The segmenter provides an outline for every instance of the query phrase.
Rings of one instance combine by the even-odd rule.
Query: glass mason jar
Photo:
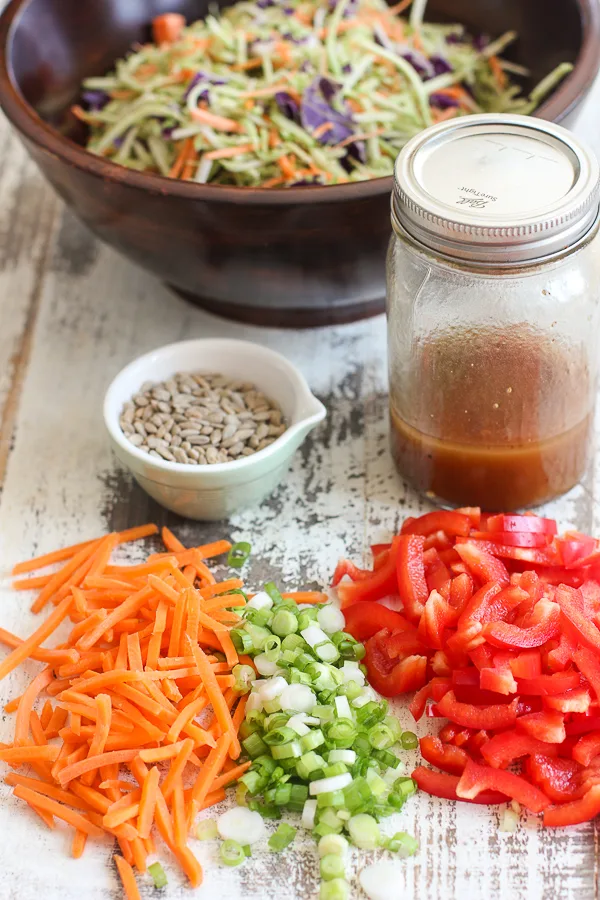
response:
[[[567,491],[579,481],[585,469],[592,433],[598,362],[600,246],[598,231],[598,164],[592,152],[560,126],[521,116],[482,115],[462,118],[430,128],[409,142],[397,160],[392,205],[393,233],[389,249],[387,305],[392,453],[400,471],[419,491],[442,504],[480,506],[489,511],[531,508]]]

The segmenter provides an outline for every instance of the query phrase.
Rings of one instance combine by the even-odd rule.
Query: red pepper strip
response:
[[[473,579],[467,574],[462,574],[453,578],[451,582],[449,603],[460,613],[463,611],[469,601],[472,597],[474,592],[474,586]]]
[[[575,714],[572,718],[565,726],[566,733],[570,736],[576,736],[588,733],[595,730],[600,730],[600,715],[579,715]]]
[[[573,657],[574,661],[582,675],[586,678],[595,694],[597,699],[600,700],[600,663],[594,653],[584,646],[576,651]]]
[[[412,777],[422,791],[430,795],[450,800],[463,801],[479,804],[493,805],[507,802],[509,798],[504,794],[494,791],[482,791],[476,797],[468,798],[458,796],[457,789],[460,780],[458,776],[434,771],[425,767],[421,766],[413,771]]]
[[[454,509],[454,512],[466,515],[470,520],[472,528],[477,529],[484,527],[482,521],[482,515],[480,507],[462,507]]]
[[[397,559],[397,588],[404,606],[404,611],[408,619],[418,624],[429,594],[426,581],[423,560],[423,554],[424,538],[420,535],[402,535],[394,540],[398,540]]]
[[[519,694],[542,696],[557,694],[561,694],[568,690],[574,689],[581,686],[580,675],[576,672],[572,671],[556,673],[552,675],[541,675],[534,678],[517,680]]]
[[[340,598],[342,609],[362,601],[376,601],[397,592],[396,561],[400,538],[394,538],[389,552],[389,556],[385,564],[375,571],[371,577],[362,581],[350,583],[343,583],[338,586],[338,594]]]
[[[527,679],[535,677],[541,674],[542,670],[541,659],[541,653],[539,649],[534,648],[523,651],[509,661],[509,665],[514,677]]]
[[[480,685],[481,689],[505,695],[515,694],[517,691],[517,684],[507,662],[504,667],[496,666],[492,668],[483,668],[480,673]]]
[[[476,592],[466,606],[457,623],[457,632],[448,641],[449,649],[468,651],[475,649],[478,645],[485,642],[484,631],[484,625],[490,622],[502,621],[507,615],[527,597],[527,593],[517,587],[507,587],[502,589],[498,582],[490,582]]]
[[[553,710],[540,711],[520,716],[517,720],[516,726],[519,731],[523,732],[540,741],[550,744],[560,744],[565,740],[566,735],[563,715],[557,711]]]
[[[546,744],[539,740],[511,729],[496,735],[481,747],[481,753],[487,763],[494,768],[504,769],[514,761],[528,755],[541,753],[556,756],[558,751],[556,747]]]
[[[590,706],[592,699],[588,691],[584,688],[579,688],[557,695],[545,697],[543,702],[546,708],[556,710],[564,714],[569,713],[586,713]]]
[[[562,827],[581,823],[593,820],[600,812],[600,785],[595,785],[579,799],[545,811],[543,821],[545,827]]]
[[[591,622],[586,617],[584,610],[584,600],[580,590],[561,585],[556,592],[556,601],[560,605],[563,616],[563,620],[568,627],[567,633],[575,640],[599,654],[600,650],[600,630]]]
[[[348,559],[343,559],[337,564],[332,581],[332,586],[337,586],[344,577],[348,576],[353,582],[365,580],[373,576],[373,572],[369,570],[365,570],[358,567]]]
[[[431,681],[416,692],[409,705],[409,710],[415,720],[419,722],[425,711],[427,700],[432,699],[438,702],[442,697],[452,686],[449,678],[439,677],[434,677]]]
[[[425,604],[418,628],[419,639],[427,646],[434,649],[444,649],[444,632],[456,621],[457,612],[442,596],[437,590],[432,590]]]
[[[494,790],[505,794],[525,806],[533,813],[539,813],[550,805],[549,799],[536,787],[532,785],[524,778],[509,771],[480,765],[470,760],[462,774],[457,787],[457,794],[464,799],[473,799],[486,790]]]
[[[443,551],[447,551],[453,547],[453,540],[443,531],[438,531],[427,536],[425,540],[424,548],[426,551],[430,549],[435,549],[439,552]]]
[[[574,760],[584,766],[589,766],[592,761],[600,754],[600,732],[597,731],[586,734],[579,739],[573,748],[571,756]]]
[[[524,628],[504,622],[496,622],[487,624],[483,629],[483,633],[488,642],[497,647],[514,648],[535,648],[558,636],[560,629],[561,610],[558,604],[542,599],[536,605],[533,612],[530,627]]]
[[[480,541],[486,541],[507,546],[526,548],[541,548],[547,546],[550,539],[544,534],[532,532],[501,532],[491,533],[480,531],[472,531],[469,538]]]
[[[600,613],[600,584],[593,580],[587,580],[580,586],[580,591],[584,601],[584,609],[590,617],[597,617]]]
[[[427,567],[426,574],[426,579],[428,591],[437,590],[448,600],[450,599],[450,594],[452,579],[450,571],[441,560],[436,550],[427,552],[432,552],[436,554],[436,559]]]
[[[593,538],[575,533],[573,536],[569,535],[557,541],[558,548],[562,558],[563,563],[567,568],[581,563],[587,560],[592,553],[597,549],[597,541]]]
[[[391,660],[399,660],[414,655],[425,655],[427,652],[427,648],[421,641],[416,631],[408,631],[398,632],[391,635],[386,644],[386,651]]]
[[[515,532],[534,532],[552,535],[557,534],[557,525],[555,520],[535,516],[505,515],[502,514],[489,517],[486,524],[486,531]]]
[[[492,730],[509,727],[514,724],[517,716],[517,699],[513,700],[510,704],[489,705],[486,709],[469,704],[457,702],[454,692],[450,691],[438,703],[438,712],[456,724],[475,729]]]
[[[392,633],[404,631],[416,635],[416,628],[399,613],[389,609],[376,602],[362,601],[364,602],[355,604],[344,610],[345,624],[344,630],[349,633],[358,641],[362,642],[368,639],[385,627]]]
[[[418,690],[426,683],[427,656],[415,655],[409,656],[399,662],[388,653],[387,646],[390,636],[388,631],[384,629],[369,639],[365,646],[366,653],[365,660],[369,682],[375,690],[384,696],[391,697],[401,693]]]
[[[490,540],[475,540],[470,537],[468,538],[457,537],[455,548],[460,554],[460,547],[467,543],[477,548],[480,552],[484,552],[495,557],[504,558],[542,566],[562,566],[561,558],[557,548],[551,545],[544,548],[523,548],[498,544]]]
[[[490,734],[484,730],[480,730],[470,737],[466,745],[469,752],[478,756],[481,756],[481,747],[490,740]]]
[[[470,541],[463,543],[458,541],[465,540],[458,538],[455,548],[462,560],[467,566],[471,573],[483,584],[490,582],[498,582],[502,585],[507,585],[510,580],[506,566],[498,559],[484,548],[480,547],[477,542]],[[491,545],[496,549],[496,545]]]
[[[454,689],[456,700],[460,703],[476,706],[508,705],[511,701],[507,695],[490,690],[477,687],[457,685]]]
[[[452,669],[450,665],[448,657],[444,651],[436,651],[431,658],[430,661],[431,668],[436,676],[444,677],[448,677],[451,675]]]
[[[469,651],[469,657],[477,669],[480,671],[484,668],[488,668],[493,666],[493,654],[491,646],[483,644]]]
[[[464,769],[468,761],[469,757],[467,753],[459,747],[453,745],[448,743],[443,743],[438,737],[428,736],[420,739],[420,749],[422,757],[429,763],[446,772],[456,775],[460,775]]]
[[[540,788],[553,803],[565,803],[575,798],[580,788],[581,772],[580,766],[575,761],[559,758],[552,758],[544,752],[529,757],[525,764],[525,769],[529,778]]]
[[[558,646],[548,652],[546,666],[553,672],[562,672],[569,666],[573,659],[573,656],[577,649],[577,643],[572,637],[562,633],[559,638]]]
[[[451,536],[459,535],[464,536],[469,535],[471,528],[471,520],[468,516],[455,511],[436,511],[424,515],[416,519],[406,520],[400,533],[427,536],[435,532],[442,531]]]

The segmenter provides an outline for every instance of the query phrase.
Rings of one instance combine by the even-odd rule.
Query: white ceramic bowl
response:
[[[167,345],[138,358],[119,373],[108,389],[104,403],[104,418],[116,456],[146,492],[163,506],[185,517],[201,520],[218,520],[226,518],[239,509],[258,503],[278,485],[289,466],[292,456],[310,431],[326,417],[325,407],[311,392],[303,375],[279,353],[254,343],[227,339],[199,339]],[[168,462],[142,452],[127,440],[119,425],[119,419],[124,403],[133,397],[145,381],[162,381],[179,372],[217,372],[235,379],[251,382],[280,406],[289,428],[266,449],[231,462],[199,466]]]

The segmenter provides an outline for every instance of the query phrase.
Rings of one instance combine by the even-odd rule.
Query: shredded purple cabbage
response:
[[[87,90],[82,93],[82,99],[89,111],[101,111],[111,100],[110,94],[102,90]]]
[[[332,101],[339,89],[339,85],[324,77],[317,77],[304,91],[301,107],[301,124],[310,133],[328,121],[333,125],[317,139],[324,144],[336,144],[350,137],[354,132],[354,125],[350,108],[344,103],[344,112],[340,112],[332,106]]]
[[[445,110],[451,108],[458,108],[460,105],[456,99],[445,94],[435,92],[430,95],[430,104],[441,110]]]
[[[453,68],[449,62],[445,58],[440,55],[432,55],[430,58],[430,62],[432,65],[436,76],[448,73],[453,71]]]
[[[284,91],[280,91],[275,94],[275,101],[280,112],[289,119],[293,121],[297,124],[301,123],[300,108],[296,100],[288,93]]]
[[[424,81],[433,77],[435,73],[433,66],[426,57],[417,51],[408,51],[401,54],[404,59],[411,65]]]
[[[464,43],[466,39],[464,30],[460,30],[462,31],[453,32],[446,36],[446,43],[451,45],[455,44]]]
[[[473,46],[478,52],[482,52],[488,45],[490,41],[489,37],[485,34],[479,34],[473,38]]]

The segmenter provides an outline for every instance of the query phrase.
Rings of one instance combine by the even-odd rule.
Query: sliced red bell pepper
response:
[[[420,739],[420,747],[421,755],[425,760],[443,771],[451,774],[460,775],[464,769],[468,761],[469,757],[466,751],[450,743],[443,743],[438,737],[428,736]]]
[[[581,768],[575,761],[550,756],[544,753],[531,755],[525,764],[525,769],[531,781],[539,787],[554,804],[566,803],[575,798],[578,794],[581,778]]]
[[[574,653],[573,657],[574,661],[582,675],[587,679],[596,697],[600,702],[600,662],[597,657],[592,651],[585,647],[581,647]]]
[[[600,754],[600,731],[587,733],[579,738],[572,751],[572,758],[577,762],[584,766],[589,766],[592,761]]]
[[[461,776],[456,789],[458,795],[464,799],[474,799],[483,791],[490,790],[505,794],[525,806],[533,813],[539,813],[550,805],[550,801],[538,788],[531,784],[524,778],[506,770],[493,768],[481,765],[469,760]]]
[[[555,520],[532,515],[506,515],[500,514],[488,518],[486,524],[486,530],[496,532],[532,532],[553,535],[557,534],[557,525]]]
[[[467,536],[471,529],[471,520],[469,516],[455,511],[436,511],[426,514],[416,519],[406,520],[400,533],[407,534],[427,536],[435,532],[442,531],[451,536]]]
[[[445,677],[451,676],[452,670],[446,653],[440,650],[435,652],[430,661],[431,668],[436,676]]]
[[[398,662],[397,658],[391,657],[387,649],[387,644],[390,636],[388,631],[384,629],[369,639],[365,646],[365,664],[367,668],[368,679],[373,688],[385,697],[391,697],[399,694],[417,690],[426,683],[427,657],[419,655],[409,656]]]
[[[395,539],[398,543],[396,563],[397,569],[397,589],[404,606],[405,615],[411,621],[418,623],[429,594],[425,577],[423,554],[424,538],[420,535],[410,535],[404,534]]]
[[[470,652],[485,641],[485,635],[484,626],[490,622],[501,621],[517,606],[527,597],[526,592],[517,587],[509,587],[501,588],[498,582],[492,582],[485,585],[470,598],[458,620],[456,633],[448,642],[448,646],[452,649]]]
[[[600,785],[595,785],[579,799],[573,801],[554,808],[545,810],[543,821],[545,827],[563,827],[593,820],[600,814]]]
[[[517,730],[547,744],[560,744],[565,740],[566,736],[564,721],[564,716],[559,712],[555,710],[545,710],[520,716],[517,720],[516,725]]]
[[[438,531],[428,535],[425,539],[424,547],[425,551],[431,549],[435,549],[439,552],[447,551],[453,547],[453,538],[449,537],[444,531]]]
[[[470,520],[472,528],[477,529],[484,527],[482,523],[482,515],[480,507],[459,507],[453,511],[466,515]]]
[[[538,696],[519,696],[518,699],[517,715],[518,717],[530,714],[530,713],[542,711],[542,698]]]
[[[534,678],[517,680],[519,694],[543,696],[557,694],[580,687],[581,683],[580,677],[578,673],[574,671],[557,672],[551,675],[542,674]]]
[[[577,736],[583,734],[589,733],[596,730],[600,730],[600,715],[574,714],[566,724],[565,729],[568,736]]]
[[[434,677],[433,679],[416,692],[409,705],[409,710],[416,722],[419,721],[425,712],[427,702],[430,698],[438,702],[446,692],[452,688],[452,684],[450,678]]]
[[[530,532],[496,532],[472,531],[470,535],[470,539],[481,541],[487,541],[507,546],[526,548],[541,548],[548,545],[550,538],[542,533]]]
[[[590,706],[592,699],[587,689],[583,688],[578,688],[561,694],[544,697],[543,701],[545,708],[556,710],[564,714],[571,713],[576,713],[581,714],[586,713]]]
[[[348,576],[353,582],[358,581],[362,581],[372,577],[373,573],[372,571],[359,568],[354,563],[347,559],[342,559],[337,564],[332,581],[332,586],[337,586],[344,577]]]
[[[502,585],[508,585],[510,580],[508,572],[505,565],[491,553],[474,542],[468,539],[466,543],[456,543],[455,548],[462,560],[466,565],[473,576],[483,584],[496,581]]]
[[[563,614],[565,624],[571,637],[596,653],[600,653],[600,630],[586,617],[584,600],[580,591],[561,584],[556,591],[556,600],[560,607]]]
[[[507,659],[503,665],[496,661],[494,667],[483,668],[480,672],[480,685],[481,689],[505,695],[515,694],[517,690],[517,685]]]
[[[462,612],[473,595],[474,591],[474,585],[473,580],[469,574],[462,574],[452,578],[450,589],[450,596],[449,601],[452,607],[460,613]]]
[[[395,537],[392,542],[386,562],[367,579],[355,582],[338,584],[338,593],[341,603],[342,609],[362,601],[374,601],[382,599],[387,596],[397,593],[397,584],[396,567],[400,539]]]
[[[489,540],[475,540],[470,537],[466,538],[457,537],[455,547],[459,553],[461,547],[467,541],[480,550],[501,560],[507,559],[539,566],[562,566],[562,561],[557,548],[552,545],[542,548],[525,548],[502,545]]]
[[[552,672],[562,672],[570,665],[573,660],[573,656],[577,649],[577,642],[569,635],[562,633],[559,637],[557,646],[550,650],[547,655],[546,662],[548,669]]]
[[[493,667],[493,651],[490,645],[485,643],[469,651],[469,656],[476,668],[480,671],[484,668],[488,668]]]
[[[523,628],[504,622],[493,622],[484,626],[483,633],[487,641],[496,647],[513,648],[533,648],[542,646],[548,641],[558,636],[560,629],[561,610],[559,605],[548,600],[542,599],[537,602],[532,614],[530,627]]]
[[[447,628],[454,624],[458,615],[456,610],[447,602],[437,590],[432,590],[427,599],[419,622],[418,631],[419,638],[425,646],[441,650],[444,646],[444,634]]]
[[[490,705],[483,708],[470,704],[457,702],[454,692],[450,691],[438,703],[438,712],[456,724],[475,729],[492,730],[509,727],[515,723],[517,712],[517,699],[513,700],[510,704],[502,704]]]
[[[481,754],[487,763],[494,768],[506,768],[516,760],[528,755],[543,753],[549,755],[557,755],[557,749],[528,735],[520,733],[513,729],[497,734],[481,747]]]
[[[461,797],[456,793],[459,782],[459,776],[434,771],[425,767],[421,766],[412,772],[412,777],[422,791],[430,795],[450,800],[462,801],[486,805],[494,805],[506,802],[509,798],[504,794],[494,791],[482,791],[472,798]]]
[[[481,747],[490,740],[490,733],[484,730],[478,731],[470,737],[466,745],[467,751],[475,757],[481,757]]]
[[[591,537],[577,533],[571,533],[557,540],[557,544],[562,558],[563,564],[567,567],[573,566],[587,559],[597,548],[597,541]]]
[[[534,648],[532,649],[524,650],[510,660],[509,665],[514,676],[517,678],[527,679],[536,677],[542,673],[541,654],[539,649]]]
[[[481,689],[480,687],[462,686],[457,686],[453,689],[457,702],[478,707],[484,707],[498,705],[508,705],[512,700],[512,696],[504,694],[487,689]]]
[[[391,633],[398,632],[405,632],[416,636],[416,628],[399,613],[387,608],[376,602],[365,601],[353,605],[344,610],[345,624],[344,630],[350,634],[358,641],[363,642],[384,628],[388,629]]]
[[[397,661],[413,655],[426,655],[427,651],[427,647],[421,641],[416,631],[401,631],[390,635],[386,643],[386,652],[390,658]]]
[[[436,553],[436,559],[426,568],[426,579],[427,587],[429,592],[435,590],[439,591],[446,600],[450,600],[450,594],[452,578],[450,571],[441,560],[437,551],[431,551]]]

